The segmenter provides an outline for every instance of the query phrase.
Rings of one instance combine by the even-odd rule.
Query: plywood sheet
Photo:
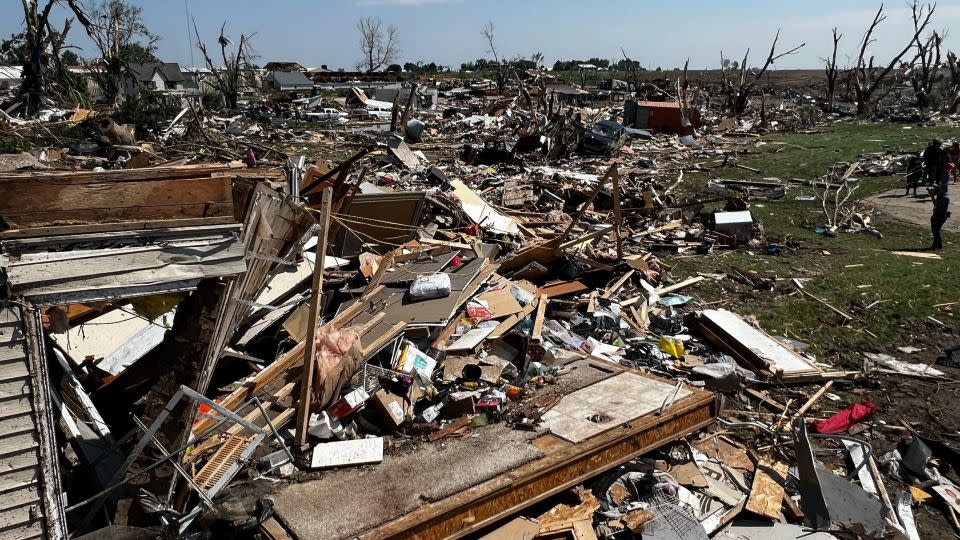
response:
[[[765,469],[772,469],[781,477],[785,477],[788,470],[787,464],[780,462],[774,463],[764,460],[757,469],[749,497],[745,508],[751,512],[778,521],[785,492],[783,486],[768,473]]]
[[[667,398],[674,393],[675,387],[669,384],[631,373],[625,372],[567,395],[555,406],[542,416],[542,425],[558,436],[572,442],[577,443],[638,417],[658,410]],[[685,388],[681,388],[675,399],[680,400],[691,393]]]

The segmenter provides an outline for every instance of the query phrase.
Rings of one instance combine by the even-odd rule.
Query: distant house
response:
[[[305,67],[296,62],[283,62],[272,61],[263,66],[262,68],[268,71],[297,71],[302,72],[307,71]]]
[[[264,81],[268,86],[278,91],[283,92],[308,91],[313,89],[313,82],[302,73],[298,71],[272,71],[265,77]]]
[[[0,66],[0,91],[7,92],[20,85],[23,79],[22,72],[22,67],[18,66]]]
[[[393,103],[396,98],[402,105],[408,102],[412,86],[406,83],[395,83],[385,85],[374,89],[374,96],[376,100]],[[432,108],[437,104],[439,93],[436,89],[428,89],[422,86],[417,86],[417,106],[421,108]]]
[[[129,63],[130,73],[126,80],[125,91],[128,96],[136,95],[142,89],[154,91],[189,91],[198,89],[198,82],[195,77],[184,75],[178,63],[145,63],[141,64]]]

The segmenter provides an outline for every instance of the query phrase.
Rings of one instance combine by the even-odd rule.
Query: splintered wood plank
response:
[[[246,437],[238,436],[230,436],[216,451],[196,475],[194,479],[204,490],[209,489],[213,486],[225,475],[232,465],[236,464],[249,442]]]
[[[0,205],[2,211],[27,212],[38,212],[73,209],[79,210],[131,208],[162,206],[178,206],[188,204],[208,204],[228,202],[233,203],[230,177],[211,177],[143,182],[109,182],[78,185],[51,185],[42,183],[8,184],[4,187],[11,201],[17,201],[15,206]]]
[[[138,248],[78,251],[65,258],[26,257],[8,267],[8,279],[13,287],[37,287],[45,285],[64,287],[61,282],[71,278],[79,279],[98,276],[140,272],[146,270],[161,271],[170,268],[188,268],[197,266],[210,265],[243,257],[243,247],[237,239],[228,237],[178,244],[153,246]]]
[[[98,171],[56,171],[0,173],[0,187],[8,183],[19,182],[28,184],[32,182],[64,185],[103,182],[135,182],[155,180],[159,178],[166,179],[200,177],[235,171],[235,175],[243,175],[244,171],[228,165],[216,164],[193,165],[158,167],[135,169]],[[261,174],[267,171],[257,171]]]
[[[100,223],[92,223],[84,225],[57,225],[32,227],[28,229],[13,229],[0,232],[0,238],[13,239],[42,236],[47,237],[72,234],[91,234],[101,232],[135,231],[140,230],[204,226],[236,223],[232,211],[228,212],[228,207],[219,203],[208,209],[208,217],[194,218],[168,218],[149,220],[142,214],[138,214],[139,221]],[[147,210],[147,214],[152,212],[159,213],[164,207],[155,207],[157,211]],[[190,212],[188,207],[181,206],[179,212]],[[218,218],[213,216],[224,214]],[[50,219],[48,214],[45,218]]]
[[[543,328],[545,315],[548,302],[548,297],[545,295],[539,295],[538,300],[536,314],[534,321],[534,325],[531,334],[531,339],[537,341],[541,339],[542,330]]]
[[[765,469],[772,469],[782,477],[786,477],[788,469],[787,464],[780,462],[775,463],[768,460],[761,460],[756,470],[752,487],[745,509],[751,512],[775,520],[779,519],[785,492],[784,488],[767,473]]]
[[[537,294],[548,298],[566,295],[582,291],[587,289],[587,286],[580,282],[575,280],[576,281],[562,282],[557,284],[544,286],[538,289]]]
[[[134,228],[156,228],[176,226],[175,220],[203,220],[199,225],[230,223],[235,221],[233,204],[228,202],[204,202],[174,205],[160,205],[129,208],[124,207],[91,209],[32,211],[22,210],[13,210],[0,213],[3,218],[14,228],[12,231],[3,233],[3,237],[15,238],[41,235],[48,231],[60,234],[68,234],[73,231],[86,232],[127,230],[131,227],[123,222],[135,222]],[[67,224],[75,222],[76,228]],[[218,218],[211,221],[202,218]]]

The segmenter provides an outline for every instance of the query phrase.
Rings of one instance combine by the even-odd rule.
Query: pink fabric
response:
[[[826,434],[836,434],[846,432],[852,425],[862,421],[872,416],[879,408],[876,404],[862,397],[860,402],[851,405],[834,415],[828,419],[820,421],[814,423],[814,428],[817,433]]]

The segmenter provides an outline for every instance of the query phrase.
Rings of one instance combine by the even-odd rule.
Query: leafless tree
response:
[[[721,61],[722,81],[727,97],[729,111],[733,114],[739,116],[746,110],[750,97],[761,78],[774,63],[782,57],[796,53],[800,48],[805,47],[804,42],[782,53],[777,53],[776,48],[779,37],[780,30],[778,29],[771,46],[767,59],[761,68],[748,77],[748,60],[750,49],[747,50],[740,65],[740,71],[736,79],[731,80],[728,74],[728,70],[725,66],[731,65],[726,61],[721,50]]]
[[[947,34],[935,31],[925,38],[921,38],[921,32],[916,29],[921,22],[922,10],[915,2],[912,6],[912,16],[915,34],[914,43],[916,54],[912,62],[912,67],[910,71],[910,81],[912,85],[917,106],[924,109],[930,106],[930,100],[940,67],[941,61],[941,46]]]
[[[639,87],[639,84],[637,72],[639,67],[639,62],[632,59],[626,55],[625,51],[623,47],[621,47],[621,52],[623,56],[624,60],[624,67],[630,70],[631,74],[631,78],[630,83],[632,90],[636,91]]]
[[[832,29],[833,39],[833,46],[830,58],[822,59],[825,63],[825,69],[827,88],[826,94],[827,110],[834,111],[835,107],[835,98],[837,81],[839,73],[837,62],[838,44],[843,35],[838,32],[837,26]]]
[[[37,0],[22,0],[25,24],[24,36],[29,56],[28,61],[24,63],[23,82],[19,89],[17,97],[25,102],[25,107],[22,112],[26,116],[32,115],[39,107],[44,96],[48,95],[48,79],[47,74],[50,62],[59,64],[60,52],[71,26],[73,19],[66,18],[62,30],[55,30],[50,23],[49,19],[52,8],[59,0],[48,0],[43,4]],[[57,65],[58,70],[63,68]]]
[[[377,17],[366,17],[358,20],[357,27],[361,34],[360,48],[364,58],[357,65],[357,69],[369,72],[377,71],[393,62],[399,52],[399,37],[398,28],[394,25],[387,26],[385,35],[382,26],[382,20]]]
[[[495,24],[490,20],[484,27],[481,33],[483,37],[487,40],[489,48],[487,52],[493,55],[493,58],[496,65],[496,81],[498,92],[503,95],[505,89],[507,73],[496,48],[495,41]]]
[[[160,37],[151,33],[142,18],[142,9],[123,0],[100,0],[96,3],[90,2],[81,7],[77,0],[66,0],[100,53],[100,59],[91,71],[91,75],[103,92],[110,105],[115,106],[121,97],[125,78],[129,70],[128,57],[131,46],[136,44],[141,39],[147,43],[143,46],[147,50],[153,50]]]
[[[860,45],[858,57],[854,69],[854,86],[857,105],[857,115],[862,117],[871,114],[875,109],[877,103],[891,91],[894,85],[884,83],[898,65],[903,57],[913,48],[915,43],[928,26],[935,9],[935,4],[921,5],[918,0],[913,0],[912,10],[915,20],[914,33],[907,45],[882,68],[875,66],[873,55],[868,56],[868,47],[876,41],[873,35],[878,25],[886,19],[882,3],[864,35]]]
[[[950,103],[946,111],[950,114],[956,114],[960,108],[960,61],[957,56],[953,51],[947,51],[947,61],[950,71]]]
[[[254,56],[249,42],[253,35],[241,34],[237,47],[235,52],[228,52],[227,47],[233,43],[225,34],[226,21],[222,24],[218,41],[221,53],[222,69],[218,69],[214,63],[205,44],[201,39],[194,21],[194,28],[197,39],[197,45],[204,57],[206,66],[212,73],[213,80],[211,84],[224,99],[224,105],[229,109],[236,109],[239,97],[245,86],[252,84],[251,77],[250,61]]]

